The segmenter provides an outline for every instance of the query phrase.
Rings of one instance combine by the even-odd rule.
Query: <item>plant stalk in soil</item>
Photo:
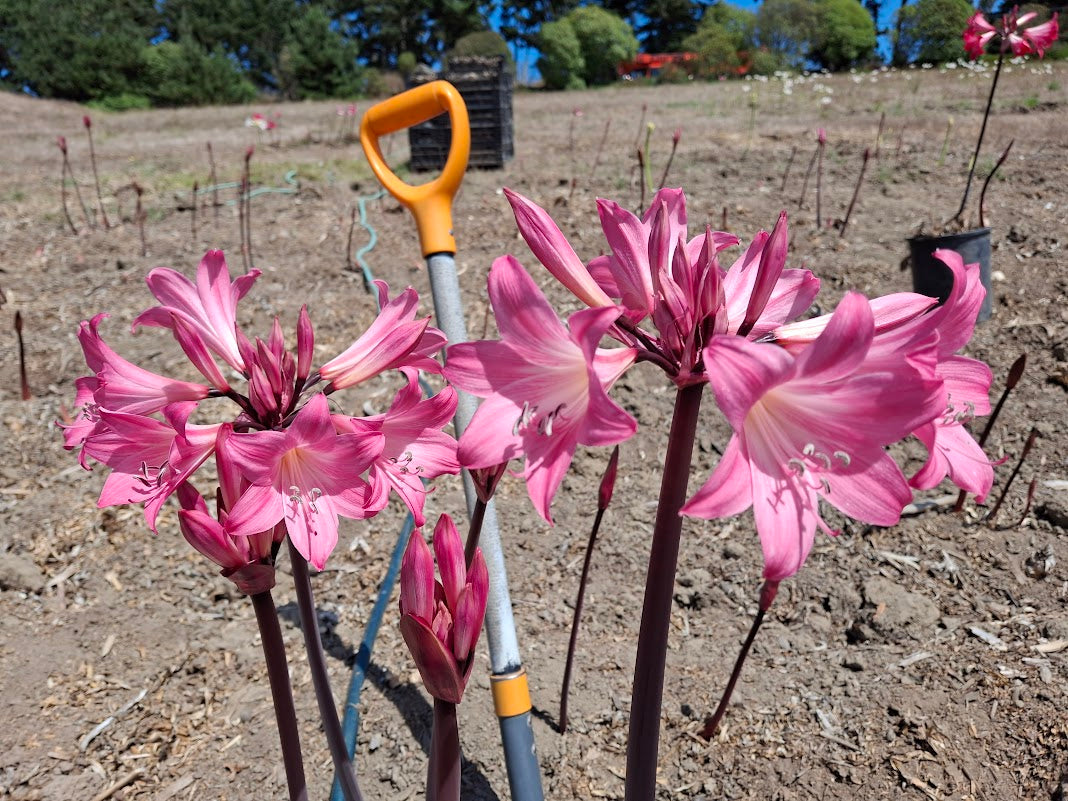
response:
[[[951,223],[958,220],[962,217],[968,201],[971,186],[986,130],[993,101],[1004,59],[1005,51],[1004,39],[999,53],[988,97],[975,150],[973,154],[960,206],[956,213],[948,222]]]
[[[456,709],[456,704],[434,698],[433,725],[428,764],[426,801],[460,801],[461,756]]]
[[[628,737],[625,801],[647,801],[655,795],[664,674],[674,586],[682,524],[679,512],[685,501],[693,448],[704,384],[678,388],[669,436],[647,573],[644,602],[637,646]]]
[[[91,121],[90,117],[87,115],[83,117],[83,123],[87,133],[91,163],[94,179],[96,193],[98,200],[102,221],[105,229],[110,229],[110,223],[107,216],[102,197],[93,141]]]
[[[307,801],[308,797],[298,729],[286,657],[284,641],[278,621],[276,608],[270,591],[251,595],[259,628],[273,701],[290,798],[291,801]]]
[[[324,731],[333,762],[336,776],[339,780],[346,801],[362,801],[353,766],[348,756],[341,727],[331,689],[318,624],[307,561],[289,540],[289,551],[300,618],[311,674]]]

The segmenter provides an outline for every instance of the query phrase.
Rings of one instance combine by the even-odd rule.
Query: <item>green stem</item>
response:
[[[290,801],[307,801],[308,797],[299,736],[284,644],[273,598],[269,590],[251,596],[258,624],[272,695],[288,786]]]
[[[976,148],[972,158],[968,176],[960,207],[950,221],[959,220],[964,212],[969,196],[970,190],[987,125],[1004,58],[1005,48],[1003,43],[1000,51],[986,105]]]
[[[461,754],[458,731],[456,704],[435,698],[433,724],[427,778],[426,801],[459,801],[460,797]]]
[[[362,801],[352,763],[348,756],[343,734],[332,693],[318,626],[307,562],[289,539],[289,553],[292,566],[300,619],[312,678],[322,723],[337,777],[340,782],[346,801]]]
[[[632,694],[630,724],[628,738],[625,801],[651,801],[655,795],[657,762],[664,675],[675,577],[682,524],[679,512],[685,501],[695,435],[704,384],[678,388],[666,453],[657,513],[655,521],[646,582],[645,597],[638,639]]]

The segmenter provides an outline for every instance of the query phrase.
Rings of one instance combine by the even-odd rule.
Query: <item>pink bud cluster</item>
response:
[[[413,532],[402,560],[400,574],[400,592],[401,632],[418,668],[425,687],[434,698],[452,703],[459,703],[472,670],[474,648],[481,630],[487,601],[489,585],[487,568],[480,549],[476,549],[470,566],[466,566],[463,545],[451,517],[442,514],[433,533],[433,557],[420,531]],[[441,579],[434,578],[435,556]]]

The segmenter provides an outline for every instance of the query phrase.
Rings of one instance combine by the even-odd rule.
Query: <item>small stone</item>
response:
[[[872,625],[885,633],[900,633],[920,639],[926,636],[926,629],[936,624],[941,616],[938,606],[925,596],[907,590],[894,582],[882,577],[876,576],[864,582],[863,591],[867,603],[876,609],[871,619]]]
[[[722,554],[725,559],[737,559],[743,557],[745,553],[744,547],[733,541],[729,540],[724,543]]]
[[[368,748],[369,752],[373,752],[380,748],[382,744],[382,736],[376,733],[371,738],[368,744]]]
[[[31,593],[39,593],[44,587],[45,579],[35,564],[28,558],[8,552],[0,555],[0,589],[10,590]]]

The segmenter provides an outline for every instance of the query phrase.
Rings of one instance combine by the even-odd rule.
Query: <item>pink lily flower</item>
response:
[[[816,528],[832,533],[818,512],[820,497],[850,517],[878,525],[895,524],[912,495],[901,471],[882,447],[900,439],[939,413],[942,402],[939,385],[902,359],[891,368],[881,362],[869,368],[866,362],[874,335],[874,319],[866,299],[853,292],[845,297],[820,336],[796,358],[780,348],[735,337],[716,336],[706,350],[706,360],[721,368],[710,372],[709,381],[718,403],[735,432],[710,479],[683,508],[682,514],[705,518],[718,518],[737,514],[752,506],[764,553],[766,579],[777,582],[797,572],[811,550]]]
[[[612,445],[631,437],[636,429],[636,421],[608,398],[606,391],[635,360],[634,348],[601,349],[596,346],[620,313],[617,307],[580,310],[571,315],[565,328],[535,283],[515,259],[507,255],[494,261],[488,280],[489,293],[502,340],[457,344],[449,348],[444,373],[451,384],[485,399],[459,441],[458,457],[462,465],[474,468],[493,467],[521,455],[527,458],[524,473],[530,498],[541,515],[551,523],[550,504],[578,445]]]
[[[284,521],[291,541],[300,553],[321,571],[337,542],[339,516],[361,520],[375,513],[369,508],[370,488],[361,475],[381,451],[383,438],[380,434],[337,434],[331,422],[326,397],[320,393],[313,396],[284,431],[269,430],[233,435],[229,444],[235,466],[251,483],[231,509],[224,525],[231,536],[249,536],[265,531]]]
[[[993,482],[993,467],[965,426],[972,418],[990,413],[989,392],[993,376],[986,364],[956,354],[971,338],[985,294],[980,278],[978,264],[966,265],[955,251],[939,250],[935,255],[954,273],[953,288],[945,303],[936,307],[936,299],[912,293],[897,293],[868,301],[875,323],[875,333],[869,356],[869,364],[878,359],[889,365],[907,358],[916,366],[923,360],[918,351],[926,348],[934,360],[925,365],[926,375],[943,383],[944,408],[941,413],[917,427],[913,432],[929,450],[929,460],[908,482],[916,489],[931,489],[948,475],[956,485],[983,500]],[[802,353],[826,328],[833,316],[823,316],[782,326],[769,333],[765,339],[796,355]]]
[[[1015,57],[1036,52],[1041,58],[1050,46],[1057,41],[1059,33],[1058,16],[1056,12],[1046,22],[1028,27],[1023,27],[1037,16],[1037,12],[1029,12],[1018,16],[1018,8],[1014,7],[1012,11],[1002,16],[1000,27],[993,25],[978,11],[970,18],[963,34],[965,50],[972,59],[977,58],[985,52],[988,42],[996,36],[1002,38],[1003,46],[1008,45]]]
[[[362,418],[334,415],[334,426],[340,433],[381,434],[383,438],[382,452],[372,462],[369,473],[372,494],[368,502],[369,508],[379,511],[387,505],[390,488],[396,491],[412,513],[416,527],[425,524],[423,509],[427,490],[423,481],[445,474],[457,474],[461,468],[456,456],[457,442],[441,429],[454,417],[457,401],[455,390],[447,386],[431,398],[423,399],[417,372],[410,368],[402,368],[408,383],[397,394],[388,411],[383,414]]]
[[[505,187],[504,192],[512,208],[519,231],[538,260],[548,269],[550,273],[576,296],[590,307],[602,307],[615,306],[614,302],[597,283],[558,227],[545,210],[518,193]]]
[[[489,587],[488,573],[481,550],[476,548],[470,569],[465,566],[463,544],[450,516],[442,514],[435,528],[433,542],[441,581],[434,578],[434,559],[420,532],[413,532],[402,560],[400,572],[400,591],[401,633],[415,661],[426,689],[435,698],[452,703],[460,703],[473,667],[474,648],[482,627]]]
[[[261,272],[257,268],[231,281],[223,251],[209,249],[198,266],[195,284],[176,270],[165,268],[158,268],[151,271],[146,279],[149,289],[161,304],[145,311],[135,319],[132,325],[133,331],[142,325],[155,326],[172,329],[178,337],[180,327],[174,322],[181,319],[185,328],[197,333],[207,348],[226,361],[230,366],[243,373],[246,369],[238,346],[236,330],[236,307],[238,302],[249,290]],[[189,338],[183,337],[178,340],[185,349]]]
[[[380,313],[365,333],[343,352],[320,367],[320,375],[337,390],[356,385],[386,370],[407,366],[428,372],[441,373],[441,367],[430,357],[446,343],[443,333],[429,326],[429,318],[416,319],[418,294],[410,287],[393,300],[389,301],[389,288],[385,282],[375,281],[379,294]]]
[[[99,409],[99,424],[93,434],[86,439],[84,450],[86,455],[111,468],[98,500],[98,507],[143,503],[145,519],[150,529],[156,534],[156,520],[164,503],[214,452],[219,425],[191,425],[186,422],[194,404],[169,405],[164,411],[165,422],[141,415]]]
[[[122,358],[105,343],[98,333],[99,323],[109,315],[103,313],[81,323],[78,335],[87,364],[95,375],[79,378],[76,383],[77,393],[75,402],[82,406],[94,405],[134,415],[152,414],[170,404],[183,401],[198,401],[207,397],[210,389],[206,386],[167,378],[143,369]]]

